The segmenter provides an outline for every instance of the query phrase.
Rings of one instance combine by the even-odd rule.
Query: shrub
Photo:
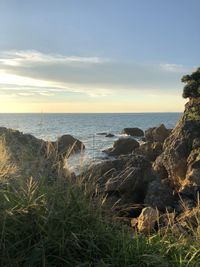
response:
[[[181,81],[185,83],[187,83],[186,84],[183,90],[183,98],[195,98],[200,97],[200,68],[197,69],[197,70],[190,75],[186,75],[182,77]]]

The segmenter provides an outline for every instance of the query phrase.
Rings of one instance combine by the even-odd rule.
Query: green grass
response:
[[[196,267],[200,266],[200,240],[194,235],[187,237],[174,235],[172,232],[162,236],[157,233],[147,236],[134,233],[134,231],[125,226],[114,224],[102,215],[101,207],[94,206],[93,202],[89,194],[85,191],[83,186],[77,184],[73,185],[64,181],[60,181],[53,184],[46,185],[41,182],[37,183],[30,179],[25,183],[0,184],[0,266],[8,266],[19,267],[55,266],[86,267],[93,266],[98,267],[149,266],[153,267],[160,266],[181,266]]]

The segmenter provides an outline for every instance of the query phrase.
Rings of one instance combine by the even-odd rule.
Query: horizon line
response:
[[[0,115],[7,114],[142,114],[146,113],[147,114],[164,113],[182,113],[185,111],[146,111],[142,112],[0,112]]]

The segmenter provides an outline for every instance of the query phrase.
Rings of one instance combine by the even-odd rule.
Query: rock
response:
[[[109,201],[109,197],[117,196],[120,204],[125,203],[123,204],[143,203],[146,193],[148,185],[155,178],[152,171],[151,164],[145,157],[131,154],[132,155],[121,156],[116,159],[107,161],[101,163],[96,166],[90,167],[82,176],[86,179],[90,181],[96,181],[96,186],[98,194],[104,194],[108,196],[107,201]]]
[[[193,141],[193,146],[192,144],[193,149],[196,149],[200,148],[200,138],[195,138]]]
[[[146,191],[147,181],[144,181],[144,177],[143,173],[141,169],[136,167],[132,167],[130,168],[125,170],[115,177],[108,180],[105,186],[105,192],[117,192],[122,196],[124,201],[130,201],[134,203],[141,203],[143,200],[145,196]]]
[[[162,159],[163,158],[158,156],[155,161],[152,165],[153,168],[156,174],[157,178],[161,180],[164,179],[168,178],[168,173],[166,169],[163,164]]]
[[[181,213],[188,209],[190,210],[197,206],[198,206],[200,193],[200,186],[195,186],[191,183],[187,183],[189,184],[184,184],[178,193],[178,200],[175,207],[177,212],[178,213],[180,214]]]
[[[162,153],[163,149],[162,151],[163,144],[159,142],[147,142],[142,144],[141,144],[138,150],[137,151],[138,153],[146,156],[150,161],[153,161]]]
[[[109,178],[114,177],[118,171],[121,167],[119,166],[121,165],[118,159],[113,159],[115,160],[106,160],[97,164],[90,165],[85,171],[80,174],[80,178],[83,182],[85,181],[88,183],[94,183],[94,185],[96,188],[96,194],[104,194],[105,190],[105,184]]]
[[[57,158],[56,153],[54,147],[50,143],[48,144],[44,141],[36,138],[33,136],[28,134],[24,134],[18,131],[12,130],[13,129],[0,128],[0,138],[2,141],[5,148],[9,153],[10,157],[10,161],[16,166],[16,171],[12,177],[19,178],[28,178],[31,176],[35,179],[39,179],[43,177],[50,179],[55,179],[59,171],[59,167],[56,163]]]
[[[156,221],[158,221],[159,217],[159,214],[157,210],[150,207],[147,207],[143,209],[139,217],[138,216],[137,227],[139,232],[146,234],[148,234],[154,229]]]
[[[140,204],[134,204],[133,206],[129,206],[125,208],[121,207],[121,209],[119,206],[117,215],[120,217],[132,218],[136,218],[140,215],[142,210],[144,207],[144,205]],[[117,209],[116,210],[117,212]]]
[[[149,128],[149,129],[145,131],[145,137],[147,141],[154,142],[162,142],[160,143],[164,142],[164,140],[168,137],[172,130],[170,129],[166,129],[165,125],[163,124],[162,124],[158,127]]]
[[[58,151],[58,154],[62,156],[67,158],[72,154],[80,151],[85,149],[85,147],[83,143],[77,139],[70,135],[64,135],[58,138],[58,140],[53,144],[57,147]]]
[[[108,134],[104,137],[109,137],[110,138],[115,136],[116,135],[110,133]]]
[[[167,172],[169,180],[170,180],[176,190],[178,191],[182,188],[184,184],[191,184],[194,186],[200,186],[199,172],[200,172],[199,154],[200,124],[200,98],[192,99],[186,104],[184,113],[182,117],[179,121],[177,125],[170,135],[165,141],[163,147],[163,152],[156,160],[153,166],[155,172],[165,169],[165,172]]]
[[[132,228],[136,228],[138,224],[138,219],[136,218],[132,218],[131,220],[131,224],[130,222]]]
[[[106,153],[110,155],[118,155],[129,154],[135,151],[139,146],[139,144],[135,139],[131,138],[121,138],[114,142],[113,146],[114,147],[104,151]]]
[[[146,195],[143,203],[154,208],[156,208],[161,211],[166,211],[166,208],[172,207],[175,200],[173,193],[173,189],[170,186],[168,182],[168,179],[166,179],[161,181],[159,180],[155,180],[150,183],[149,183]]]
[[[144,136],[144,134],[143,130],[142,130],[139,128],[124,128],[122,132],[122,134],[126,134],[131,136],[138,137]]]
[[[107,132],[99,132],[101,133],[97,133],[97,135],[107,135]]]
[[[200,148],[195,146],[195,148],[193,148],[190,154],[187,159],[187,167],[186,178],[189,182],[193,184],[193,185],[200,186]]]
[[[9,155],[8,163],[15,165],[15,170],[9,177],[26,179],[30,177],[30,175],[34,179],[40,179],[40,178],[48,180],[48,181],[57,179],[59,177],[60,179],[69,175],[69,171],[65,167],[65,162],[59,157],[60,147],[58,149],[54,142],[47,142],[41,139],[39,139],[29,134],[24,134],[16,130],[8,129],[0,126],[0,137],[1,145],[5,151],[7,151]],[[62,148],[62,153],[65,153],[63,146]],[[5,159],[0,158],[0,161],[3,161]],[[1,166],[2,162],[0,162]]]

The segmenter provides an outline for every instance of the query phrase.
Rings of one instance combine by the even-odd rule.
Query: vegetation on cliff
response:
[[[197,70],[190,75],[187,75],[183,76],[181,81],[185,83],[186,83],[183,90],[183,98],[195,98],[200,97],[200,66]]]

